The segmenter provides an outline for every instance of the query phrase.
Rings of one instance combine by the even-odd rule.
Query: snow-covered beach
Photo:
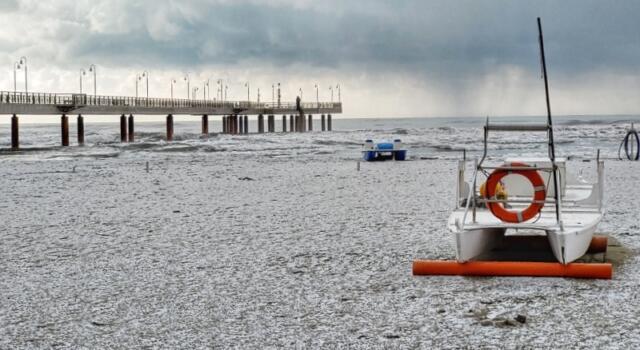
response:
[[[570,166],[588,178],[594,177],[594,162],[583,162],[601,148],[606,161],[606,215],[600,230],[613,236],[632,252],[630,257],[614,271],[614,280],[583,280],[551,278],[412,277],[410,264],[414,258],[452,258],[455,252],[445,224],[454,202],[456,160],[464,147],[472,158],[481,148],[481,120],[393,120],[335,121],[338,132],[241,136],[213,135],[207,140],[197,137],[197,123],[176,123],[176,143],[162,142],[162,123],[140,124],[139,143],[119,144],[116,124],[87,125],[87,147],[58,148],[57,125],[26,126],[21,130],[26,148],[44,144],[44,149],[0,154],[0,220],[2,224],[0,252],[0,348],[210,348],[298,348],[636,348],[640,346],[640,249],[637,199],[640,163],[613,160],[630,117],[577,121],[570,118],[558,119],[557,135],[559,155],[573,157]],[[366,138],[402,138],[412,151],[408,162],[362,163],[357,172],[360,143]],[[494,148],[500,154],[511,154],[524,147],[527,152],[540,152],[545,146],[515,134]],[[526,316],[525,324],[499,326],[481,321]],[[0,134],[3,148],[7,148],[6,126]]]

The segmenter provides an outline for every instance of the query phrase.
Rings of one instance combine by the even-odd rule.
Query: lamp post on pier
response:
[[[250,106],[250,84],[251,83],[247,82],[245,83],[245,87],[247,87],[247,105]]]
[[[319,107],[319,89],[317,84],[315,85],[316,93],[316,97],[317,107]]]
[[[193,94],[192,99],[194,99],[195,101],[197,94],[197,93],[199,90],[199,88],[198,87],[194,87],[193,90]]]
[[[139,96],[138,89],[139,81],[142,79],[140,75],[138,74],[136,74],[135,83],[136,98],[140,97]]]
[[[221,102],[223,99],[223,88],[222,79],[219,79],[217,80],[219,96],[218,97]]]
[[[337,102],[341,103],[341,95],[340,84],[337,84],[338,96],[339,101]]]
[[[15,62],[14,65],[14,96],[17,92],[17,73],[16,73],[20,68],[20,64],[19,62]]]
[[[281,84],[279,83],[277,83],[278,88],[277,93],[277,105],[279,109],[281,102],[281,90],[280,88]]]
[[[95,64],[91,64],[89,67],[89,72],[92,72],[93,74],[94,92],[94,97],[98,96],[97,95],[97,75],[96,68]]]
[[[187,82],[187,99],[191,98],[190,97],[190,77],[188,73],[184,76],[183,80]]]
[[[141,78],[145,78],[146,84],[146,97],[148,100],[149,96],[149,82],[148,77],[149,79],[149,74],[146,70],[142,73]]]
[[[171,99],[175,98],[174,97],[174,91],[173,87],[175,83],[177,83],[176,79],[171,78],[170,85]]]
[[[28,73],[27,58],[24,56],[22,56],[19,61],[20,66],[23,67],[24,67],[25,83],[25,93],[28,93]]]
[[[302,88],[299,88],[300,98],[302,101],[303,97],[303,92]]]
[[[80,94],[84,93],[83,92],[83,76],[86,75],[86,71],[84,69],[80,69],[79,74],[79,82]]]
[[[258,87],[257,92],[257,102],[259,106],[260,103],[260,90]]]
[[[329,89],[331,93],[331,103],[333,103],[333,86],[330,86]]]

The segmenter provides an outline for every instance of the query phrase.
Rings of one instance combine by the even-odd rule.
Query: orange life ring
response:
[[[510,174],[518,174],[527,178],[533,186],[534,190],[533,202],[524,210],[518,212],[505,209],[501,203],[497,202],[491,202],[487,203],[488,208],[490,209],[494,216],[505,222],[514,223],[518,223],[530,220],[538,214],[544,206],[544,201],[546,198],[546,191],[544,182],[537,170],[518,169],[498,168],[491,173],[487,180],[486,192],[485,199],[496,199],[496,189],[501,179]],[[522,163],[514,162],[514,163],[503,165],[506,167],[515,167],[522,168],[529,167],[529,165]]]

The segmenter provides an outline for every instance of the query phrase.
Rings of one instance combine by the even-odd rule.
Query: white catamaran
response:
[[[472,260],[496,247],[508,233],[533,231],[546,234],[554,255],[561,264],[569,264],[585,254],[595,231],[604,214],[602,203],[603,196],[604,162],[597,158],[597,183],[590,184],[576,178],[566,170],[566,159],[556,158],[543,39],[540,19],[538,19],[539,38],[547,104],[547,122],[543,124],[498,124],[487,122],[484,128],[484,151],[481,159],[474,161],[474,171],[470,181],[465,180],[466,159],[459,162],[456,207],[448,221],[448,226],[455,238],[457,257],[459,263]],[[500,163],[492,165],[486,165],[489,134],[495,132],[539,132],[548,134],[548,158],[527,158],[507,159]]]

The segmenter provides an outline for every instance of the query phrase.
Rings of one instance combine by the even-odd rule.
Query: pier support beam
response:
[[[257,122],[258,120],[258,133],[264,133],[264,116],[261,114],[259,114],[258,117]],[[270,125],[268,121],[268,125],[270,128]]]
[[[201,130],[203,135],[208,136],[209,134],[209,124],[208,115],[203,115],[202,117]]]
[[[222,116],[222,133],[226,134],[228,130],[227,129],[227,118],[226,116]]]
[[[283,115],[282,118],[282,132],[286,132],[287,130],[287,119],[286,115]]]
[[[121,138],[121,142],[127,142],[127,122],[126,117],[123,113],[120,118],[120,128]]]
[[[290,115],[289,131],[292,132],[296,131],[295,130],[295,123],[294,116],[292,115]]]
[[[269,120],[269,132],[275,132],[275,119],[274,115],[270,115],[268,116]]]
[[[239,134],[243,134],[244,132],[244,120],[243,116],[238,116],[239,121],[239,125],[238,132]]]
[[[134,116],[132,115],[130,115],[128,119],[128,142],[134,142],[135,139],[134,134]]]
[[[331,114],[328,114],[327,117],[327,129],[328,131],[332,131],[332,118]]]
[[[325,116],[323,113],[321,116],[321,131],[326,131]]]
[[[310,113],[308,116],[308,131],[313,131],[313,117]]]
[[[249,120],[248,115],[245,115],[244,118],[244,134],[249,134]]]
[[[169,114],[166,118],[166,139],[168,142],[173,141],[174,128],[173,119],[173,115]]]
[[[232,134],[237,135],[239,131],[239,126],[238,115],[233,115],[232,118]]]
[[[19,148],[19,119],[14,113],[11,119],[11,149],[14,150],[18,150]]]
[[[68,118],[64,113],[61,117],[61,145],[64,147],[69,146],[69,129]]]
[[[80,146],[84,145],[84,119],[82,115],[78,115],[77,120],[77,141]]]

